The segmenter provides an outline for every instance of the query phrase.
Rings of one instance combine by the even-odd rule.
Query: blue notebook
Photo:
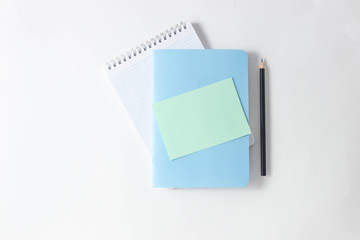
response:
[[[153,187],[174,188],[200,188],[233,187],[242,187],[247,185],[249,180],[249,136],[242,137],[222,144],[199,151],[172,161],[170,161],[157,124],[154,118],[154,124],[153,135],[154,139],[153,152]],[[177,95],[229,78],[233,78],[240,99],[247,118],[249,114],[248,91],[248,58],[246,52],[239,50],[154,50],[153,60],[154,68],[154,92],[153,101],[158,102]]]

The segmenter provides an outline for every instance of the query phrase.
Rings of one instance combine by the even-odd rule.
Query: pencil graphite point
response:
[[[264,66],[265,58],[261,58],[260,68],[264,68]]]

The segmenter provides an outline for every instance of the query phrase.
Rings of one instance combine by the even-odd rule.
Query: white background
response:
[[[359,62],[360,52],[360,1],[299,0],[267,1],[242,0],[200,1],[189,0],[173,1],[146,0],[108,1],[8,1],[0,0],[0,239],[47,239],[122,239],[151,240],[186,239],[191,240],[234,239],[360,239],[360,223],[360,92]],[[251,126],[257,141],[251,152],[251,176],[249,185],[242,189],[179,189],[174,191],[151,188],[151,160],[103,71],[104,62],[182,20],[191,20],[206,48],[245,49],[249,54],[249,66]],[[259,177],[258,63],[263,55],[267,60],[267,120],[269,177]]]

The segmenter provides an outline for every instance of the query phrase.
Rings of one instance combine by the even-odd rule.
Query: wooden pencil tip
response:
[[[264,58],[261,58],[260,68],[264,68],[264,64],[265,60]]]

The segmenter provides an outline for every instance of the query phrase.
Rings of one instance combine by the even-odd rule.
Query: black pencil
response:
[[[261,176],[266,176],[266,134],[265,113],[265,73],[264,58],[261,58],[260,69],[260,120],[260,135],[261,159]]]

